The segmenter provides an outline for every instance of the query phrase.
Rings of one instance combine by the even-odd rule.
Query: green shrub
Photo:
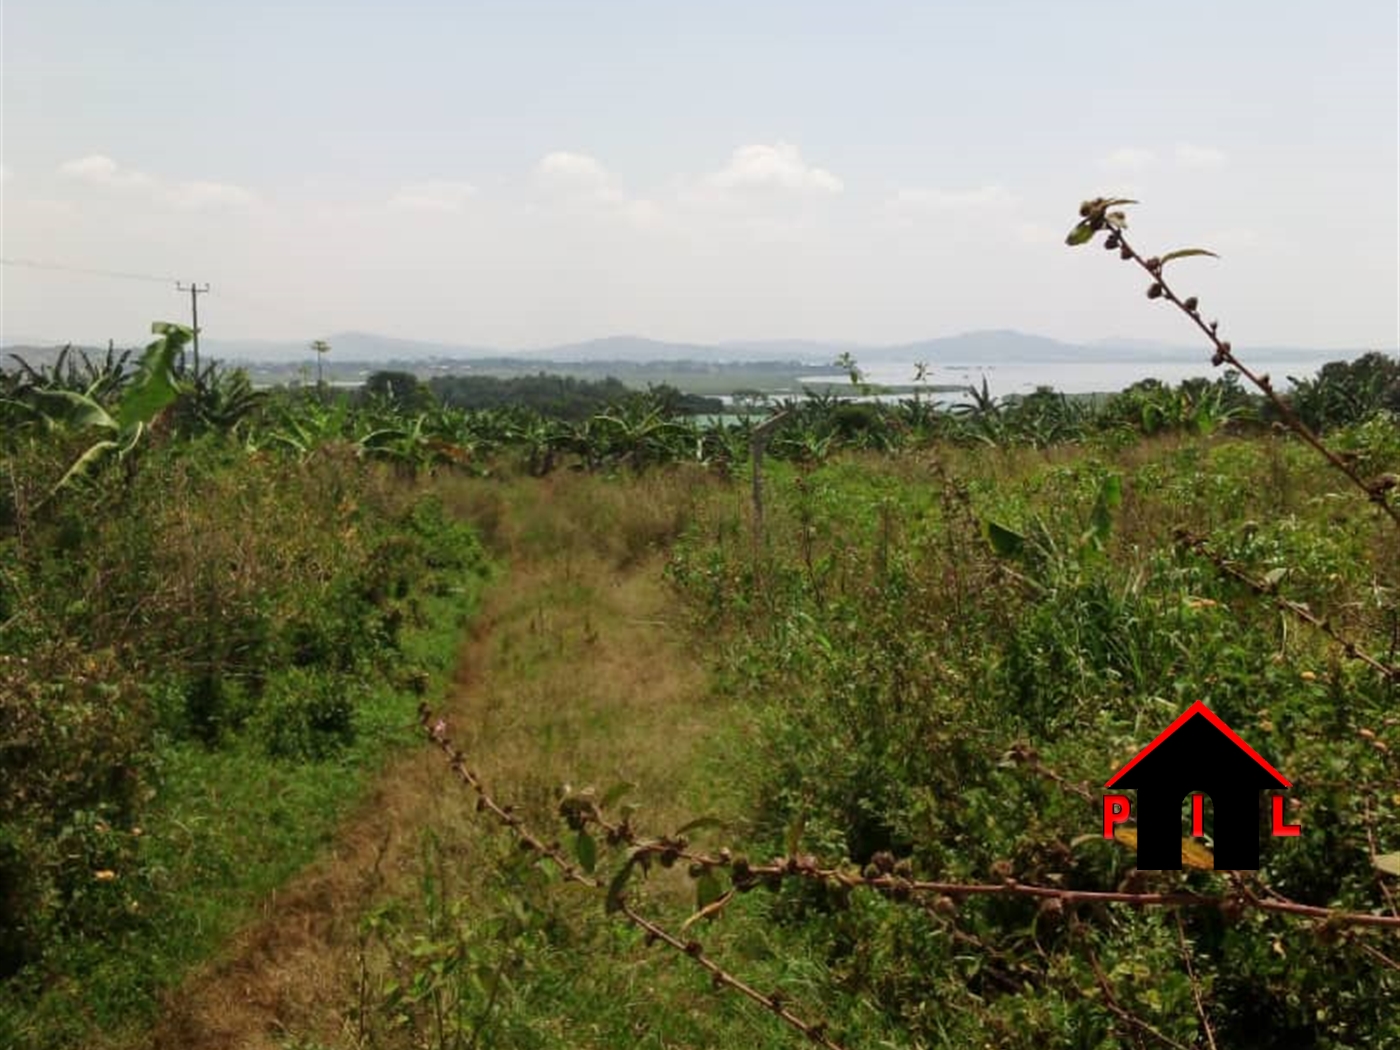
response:
[[[62,643],[22,656],[0,654],[0,977],[39,957],[50,938],[74,932],[104,935],[127,923],[136,841],[131,834],[153,762],[148,709],[142,691],[109,653],[88,654]]]
[[[268,682],[257,711],[250,721],[250,730],[272,756],[298,760],[319,760],[329,757],[352,743],[355,735],[356,688],[341,677],[308,668],[292,667],[280,672]]]

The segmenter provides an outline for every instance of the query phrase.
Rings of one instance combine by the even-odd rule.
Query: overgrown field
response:
[[[181,330],[165,327],[140,362],[76,362],[4,379],[0,559],[0,1044],[45,1046],[140,1039],[164,995],[327,843],[394,743],[410,739],[420,701],[436,706],[491,558],[510,565],[519,601],[498,606],[491,689],[467,721],[427,726],[443,749],[467,748],[433,788],[445,798],[411,862],[361,916],[355,966],[324,1005],[339,1021],[279,1035],[284,1047],[785,1045],[806,1038],[832,1047],[1400,1046],[1399,719],[1400,531],[1385,514],[1400,462],[1400,365],[1376,354],[1303,383],[1284,407],[1322,431],[1338,470],[1233,380],[1138,388],[1096,405],[1042,393],[947,414],[916,398],[891,407],[814,398],[734,427],[703,427],[642,396],[573,422],[512,410],[458,413],[414,388],[355,402],[315,391],[256,395],[237,374],[184,372]],[[1137,872],[1130,843],[1101,836],[1100,785],[1194,700],[1203,700],[1288,778],[1300,838],[1264,839],[1258,874]]]
[[[243,921],[252,906],[319,851],[393,742],[408,740],[417,704],[451,672],[461,633],[485,576],[486,560],[471,531],[447,517],[430,493],[331,447],[304,462],[255,457],[217,440],[166,440],[76,486],[53,491],[75,450],[61,434],[8,449],[0,507],[0,1045],[53,1045],[149,1015],[158,993]]]
[[[1136,873],[1131,850],[1100,836],[1102,783],[1192,702],[1201,699],[1292,780],[1302,838],[1264,840],[1259,883],[1296,902],[1392,916],[1400,884],[1372,861],[1400,848],[1400,723],[1394,683],[1276,604],[1279,597],[1303,604],[1342,637],[1391,667],[1396,661],[1400,535],[1363,497],[1347,492],[1299,441],[1271,437],[1151,440],[1123,450],[1063,449],[1037,455],[933,449],[903,458],[865,456],[770,478],[767,525],[756,553],[737,508],[714,512],[677,548],[669,571],[710,637],[723,638],[718,687],[739,696],[751,719],[729,771],[749,787],[754,827],[745,846],[758,857],[789,855],[788,831],[801,827],[799,852],[873,873],[966,885],[1008,880],[1063,889],[1232,892],[1229,872]],[[1220,1047],[1377,1046],[1400,1043],[1396,929],[1370,931],[1228,906],[1175,910],[1078,903],[1053,897],[925,895],[838,890],[794,879],[770,900],[765,917],[801,938],[826,969],[827,1000],[845,996],[841,1019],[859,1046],[865,1010],[887,1020],[914,1046],[1207,1045],[1207,1031]],[[1400,468],[1400,435],[1392,421],[1380,420],[1333,437],[1375,474]],[[1270,587],[1260,595],[1217,566],[1205,552]]]

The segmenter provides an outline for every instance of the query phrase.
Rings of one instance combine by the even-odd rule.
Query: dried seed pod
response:
[[[1159,282],[1154,282],[1149,288],[1146,294],[1149,299],[1159,299],[1163,294],[1163,285]]]
[[[1186,299],[1183,304],[1186,310],[1192,313],[1196,313],[1198,306],[1198,299],[1194,295]]]

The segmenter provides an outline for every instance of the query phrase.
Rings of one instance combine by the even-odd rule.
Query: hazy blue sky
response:
[[[1191,341],[1182,320],[1142,297],[1143,279],[1105,253],[1062,246],[1081,198],[1108,191],[1142,197],[1132,231],[1143,247],[1214,246],[1224,260],[1180,263],[1179,278],[1240,344],[1396,347],[1400,243],[1397,156],[1400,28],[1395,0],[1135,4],[998,0],[960,3],[564,2],[167,2],[159,0],[6,0],[3,7],[3,253],[4,257],[212,282],[201,318],[209,335],[307,339],[352,327],[400,336],[519,347],[626,332],[678,339],[815,337],[889,343],[986,327],[1013,327],[1073,340],[1118,335]],[[154,318],[181,318],[188,302],[160,283],[3,266],[3,336],[138,341]]]

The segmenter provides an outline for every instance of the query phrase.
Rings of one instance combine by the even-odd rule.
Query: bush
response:
[[[39,957],[47,940],[68,932],[107,933],[127,922],[129,899],[115,883],[129,878],[137,841],[130,834],[152,764],[149,714],[143,693],[109,653],[90,654],[62,642],[24,657],[0,654],[0,977]]]
[[[297,760],[319,760],[329,757],[352,743],[355,736],[356,689],[340,677],[308,668],[292,667],[281,672],[268,683],[257,712],[249,725],[252,733],[272,756]]]
[[[912,877],[979,884],[1010,877],[1022,883],[1114,891],[1124,883],[1220,893],[1230,886],[1224,873],[1135,873],[1132,852],[1097,835],[1094,789],[1189,703],[1202,699],[1295,783],[1305,837],[1264,843],[1259,879],[1292,900],[1368,913],[1390,908],[1368,852],[1394,850],[1395,754],[1400,745],[1391,686],[1248,588],[1172,538],[1177,525],[1204,532],[1235,568],[1279,585],[1373,654],[1392,652],[1394,593],[1375,584],[1394,575],[1393,534],[1377,539],[1364,501],[1347,502],[1295,442],[1175,438],[1121,450],[1110,465],[1079,458],[955,453],[969,482],[959,483],[945,462],[929,477],[888,458],[826,463],[792,486],[770,485],[769,542],[757,565],[750,546],[726,538],[723,519],[698,522],[677,550],[670,575],[699,606],[707,637],[725,631],[723,685],[755,712],[727,766],[745,771],[756,820],[747,853],[772,857],[792,826],[823,863],[864,865],[892,855]],[[865,901],[835,912],[821,895],[788,887],[767,912],[792,935],[816,940],[842,986],[920,1045],[1057,1046],[1073,1031],[1083,1046],[1110,1045],[1126,1031],[1105,999],[1182,1045],[1200,1040],[1200,1009],[1208,1014],[1221,1046],[1386,1045],[1400,1034],[1386,1004],[1400,986],[1365,941],[1254,913],[1230,922],[1211,910],[1154,910],[1047,908],[1025,898],[968,898],[945,911]],[[1345,435],[1374,470],[1389,462],[1394,436],[1368,423]],[[1182,971],[1183,939],[1193,956],[1203,1007]]]
[[[416,486],[358,458],[328,455],[306,464],[248,453],[241,445],[212,434],[196,439],[154,441],[61,491],[52,488],[74,453],[66,441],[17,441],[7,452],[6,502],[0,509],[0,975],[40,971],[67,942],[101,942],[157,913],[171,880],[143,871],[137,834],[162,761],[191,739],[207,749],[235,745],[244,733],[253,745],[289,762],[330,758],[354,742],[365,679],[373,673],[397,674],[399,633],[415,619],[421,595],[468,585],[485,560],[473,536]]]

